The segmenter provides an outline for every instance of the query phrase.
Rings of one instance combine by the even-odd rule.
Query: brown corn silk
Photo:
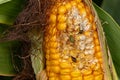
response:
[[[99,20],[89,0],[53,0],[47,10],[46,14],[47,16],[47,22],[46,20],[47,25],[45,27],[44,39],[43,44],[44,50],[46,57],[46,71],[48,79],[49,80],[112,80],[110,76],[111,76],[110,72],[109,71],[109,67],[107,63],[107,55],[105,50],[106,48],[107,47],[103,46],[105,43],[105,41],[100,39],[103,37],[103,33],[101,33],[101,29],[102,30],[100,25]],[[54,4],[52,4],[53,1]],[[104,59],[104,63],[103,61]]]

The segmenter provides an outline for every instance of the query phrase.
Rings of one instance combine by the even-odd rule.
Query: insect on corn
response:
[[[108,56],[107,49],[102,29],[98,18],[94,9],[89,1],[90,0],[58,0],[54,1],[54,0],[53,1],[55,4],[50,7],[47,11],[46,14],[48,16],[47,23],[48,23],[46,27],[45,25],[45,31],[44,35],[43,46],[44,52],[46,56],[46,68],[45,66],[46,73],[48,80],[113,80],[113,77],[110,71],[110,65],[108,61]]]

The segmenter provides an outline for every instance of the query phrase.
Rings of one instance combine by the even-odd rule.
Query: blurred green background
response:
[[[120,26],[120,0],[93,0],[93,2],[94,2],[99,6],[109,13],[116,21]]]

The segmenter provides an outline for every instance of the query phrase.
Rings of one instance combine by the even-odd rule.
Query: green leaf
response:
[[[10,1],[12,0],[0,0],[0,4],[2,4]]]
[[[12,80],[13,77],[9,76],[0,76],[0,80]]]
[[[99,17],[100,17],[102,24],[105,34],[107,41],[110,51],[114,64],[115,67],[119,77],[120,79],[120,61],[119,63],[120,59],[120,53],[119,55],[120,51],[120,44],[119,46],[120,40],[120,27],[119,26],[108,13],[103,10],[94,4],[94,6],[97,12]]]
[[[10,27],[9,26],[2,24],[0,24],[0,38],[1,36],[4,32],[6,30]]]
[[[94,2],[99,6],[101,6],[101,5],[103,1],[104,0],[91,0]]]
[[[102,6],[102,8],[110,14],[119,24],[120,26],[120,0],[104,0]]]
[[[22,10],[25,3],[25,0],[12,0],[8,2],[3,4],[0,4],[0,23],[4,24],[11,25],[13,24],[16,18],[16,17],[21,10]]]
[[[6,41],[4,42],[0,42],[0,75],[5,76],[13,76],[17,73],[16,72],[14,68],[15,65],[13,63],[13,57],[12,59],[14,51],[12,50],[17,50],[16,49],[18,45],[18,41]],[[14,46],[14,49],[13,48]]]

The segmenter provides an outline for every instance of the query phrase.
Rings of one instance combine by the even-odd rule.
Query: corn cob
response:
[[[96,13],[92,12],[90,7],[82,0],[63,0],[65,1],[60,1],[56,2],[54,6],[51,7],[48,14],[49,15],[48,24],[45,29],[44,40],[43,44],[44,48],[44,51],[46,55],[46,70],[48,78],[48,80],[113,80],[109,78],[105,78],[111,74],[104,72],[106,71],[104,67],[103,60],[104,60],[103,55],[104,55],[100,41],[98,29],[98,25],[96,21],[95,14]]]

